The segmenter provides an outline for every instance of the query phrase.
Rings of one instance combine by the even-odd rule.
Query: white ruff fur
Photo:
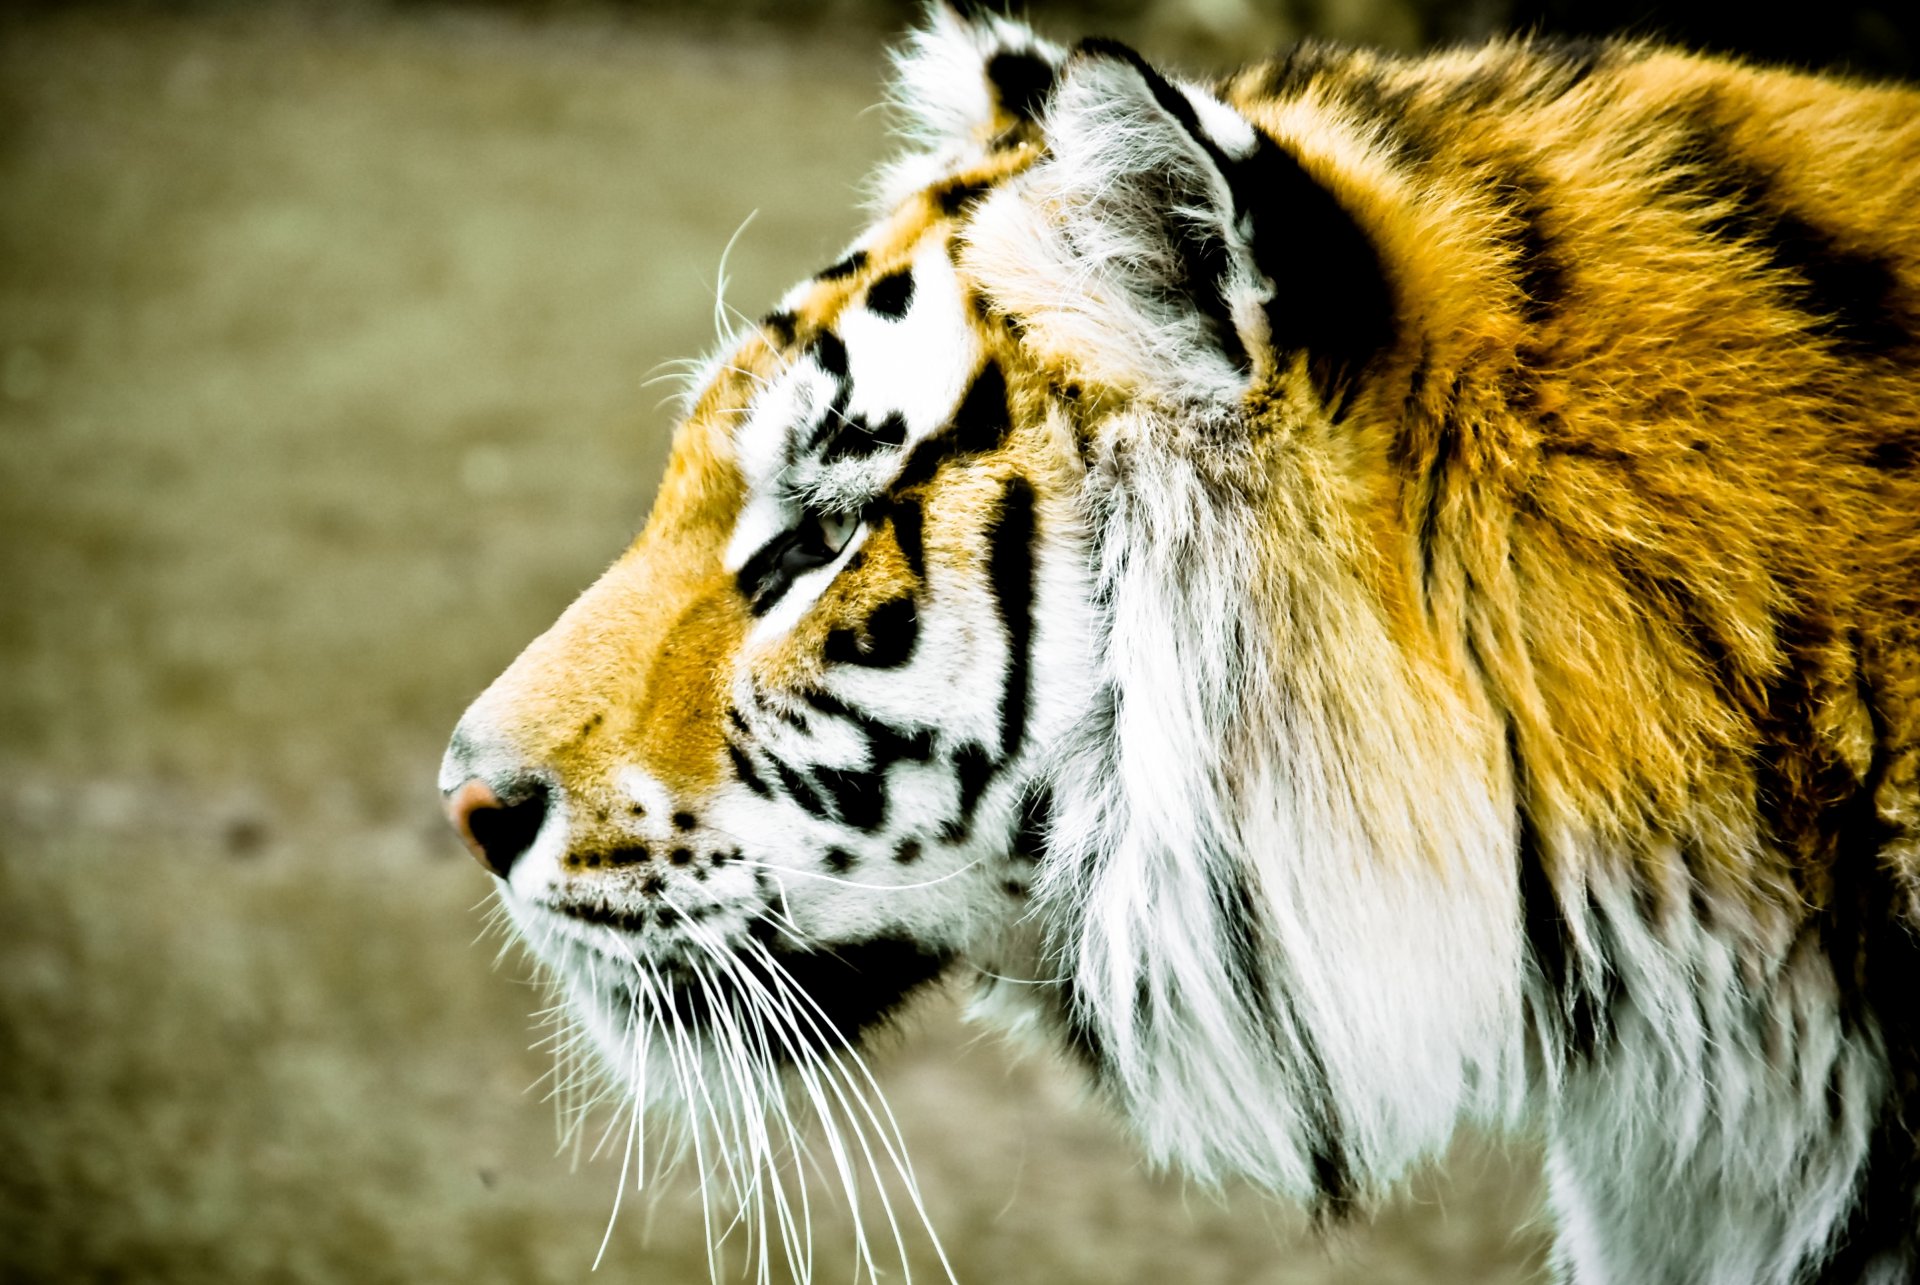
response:
[[[1057,817],[1043,908],[1077,981],[1079,1000],[1112,1060],[1115,1084],[1154,1155],[1209,1177],[1240,1173],[1305,1198],[1315,1194],[1316,1164],[1343,1163],[1351,1180],[1372,1187],[1443,1144],[1462,1115],[1506,1118],[1522,1093],[1521,944],[1512,862],[1511,806],[1485,793],[1487,718],[1463,706],[1435,708],[1433,692],[1417,692],[1378,622],[1308,588],[1342,574],[1338,551],[1291,540],[1299,582],[1296,593],[1257,552],[1271,540],[1271,498],[1245,493],[1254,482],[1220,426],[1144,416],[1117,435],[1094,479],[1101,572],[1095,599],[1112,602],[1103,637],[1105,715],[1065,749],[1055,780]],[[1331,682],[1315,656],[1347,655],[1376,682],[1360,699]],[[1266,991],[1250,995],[1223,946],[1252,913],[1246,948]],[[1248,585],[1266,584],[1291,613],[1276,620]],[[1402,775],[1434,784],[1411,798]],[[1221,892],[1244,887],[1245,905]]]

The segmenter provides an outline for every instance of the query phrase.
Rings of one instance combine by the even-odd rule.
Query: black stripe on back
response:
[[[1872,444],[1863,454],[1863,462],[1869,467],[1880,471],[1897,472],[1913,471],[1920,458],[1920,429],[1906,431],[1906,435],[1894,435]]]
[[[1520,292],[1522,318],[1530,325],[1539,325],[1553,318],[1568,293],[1568,269],[1544,226],[1548,213],[1539,177],[1521,166],[1507,166],[1500,175],[1500,190],[1511,221],[1503,238],[1510,250]]]
[[[1266,96],[1284,99],[1298,98],[1313,93],[1346,106],[1366,121],[1397,163],[1407,168],[1430,162],[1438,150],[1428,131],[1418,126],[1409,113],[1415,91],[1403,85],[1391,85],[1374,71],[1355,68],[1353,54],[1332,47],[1310,43],[1300,45],[1265,68],[1263,84]]]
[[[1558,98],[1581,85],[1595,73],[1607,68],[1619,59],[1620,51],[1603,39],[1580,36],[1536,35],[1527,41],[1527,52],[1535,58],[1545,73],[1529,93],[1529,101],[1535,105]]]
[[[1281,99],[1291,99],[1303,95],[1317,84],[1343,87],[1357,78],[1348,68],[1353,59],[1351,53],[1330,45],[1308,42],[1296,45],[1263,69],[1263,91],[1266,96]]]
[[[1430,604],[1433,598],[1440,538],[1440,515],[1448,492],[1453,464],[1459,454],[1464,430],[1460,421],[1461,374],[1456,374],[1449,386],[1444,405],[1431,422],[1432,454],[1424,463],[1420,493],[1422,504],[1417,537],[1421,560],[1423,593]],[[1414,370],[1414,379],[1423,383],[1428,377],[1427,360],[1425,354]],[[1419,390],[1411,384],[1407,403],[1411,405]]]
[[[1512,728],[1507,735],[1515,791],[1518,828],[1516,856],[1524,933],[1536,974],[1550,1008],[1544,1016],[1549,1030],[1562,1033],[1565,1053],[1575,1062],[1590,1062],[1599,1055],[1610,1036],[1611,1011],[1617,987],[1611,971],[1603,971],[1597,986],[1587,976],[1562,905],[1547,869],[1547,856],[1529,798],[1527,781]]]
[[[1893,264],[1880,256],[1844,245],[1835,231],[1818,226],[1788,205],[1774,176],[1746,157],[1736,153],[1710,102],[1697,106],[1674,155],[1679,172],[1666,186],[1666,194],[1692,205],[1711,205],[1714,211],[1699,224],[1704,236],[1749,247],[1761,254],[1785,302],[1807,318],[1806,329],[1840,351],[1855,356],[1888,357],[1911,351],[1917,339],[1898,297],[1899,280]]]

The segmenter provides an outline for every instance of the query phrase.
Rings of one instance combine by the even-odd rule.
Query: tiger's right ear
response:
[[[895,57],[896,69],[890,100],[899,112],[905,134],[924,150],[952,156],[956,151],[985,150],[1033,131],[1068,51],[1039,37],[1026,24],[988,10],[985,5],[954,0],[935,0],[927,5],[924,22]]]

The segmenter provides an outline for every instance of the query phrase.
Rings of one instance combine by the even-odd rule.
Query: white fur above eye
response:
[[[905,316],[897,319],[879,315],[859,305],[845,310],[836,327],[847,348],[852,385],[848,414],[877,422],[894,413],[905,416],[908,447],[939,431],[958,402],[978,361],[980,340],[968,322],[966,306],[944,244],[933,240],[906,266],[912,281],[911,303]]]

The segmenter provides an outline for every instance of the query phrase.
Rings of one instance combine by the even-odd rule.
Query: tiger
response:
[[[1310,43],[1211,81],[1177,77],[1108,38],[1063,45],[980,5],[933,5],[898,54],[892,100],[907,143],[877,175],[871,226],[700,369],[645,529],[459,719],[438,780],[452,821],[624,1093],[703,1138],[738,1190],[791,1211],[771,1157],[807,1108],[830,1120],[830,1169],[904,1163],[859,1050],[936,982],[972,982],[978,1015],[1062,1049],[1155,1161],[1201,1180],[1244,1179],[1337,1224],[1472,1127],[1542,1139],[1553,1274],[1565,1282],[1906,1282],[1920,1268],[1920,93],[1618,39],[1574,44],[1531,35],[1410,56]]]

